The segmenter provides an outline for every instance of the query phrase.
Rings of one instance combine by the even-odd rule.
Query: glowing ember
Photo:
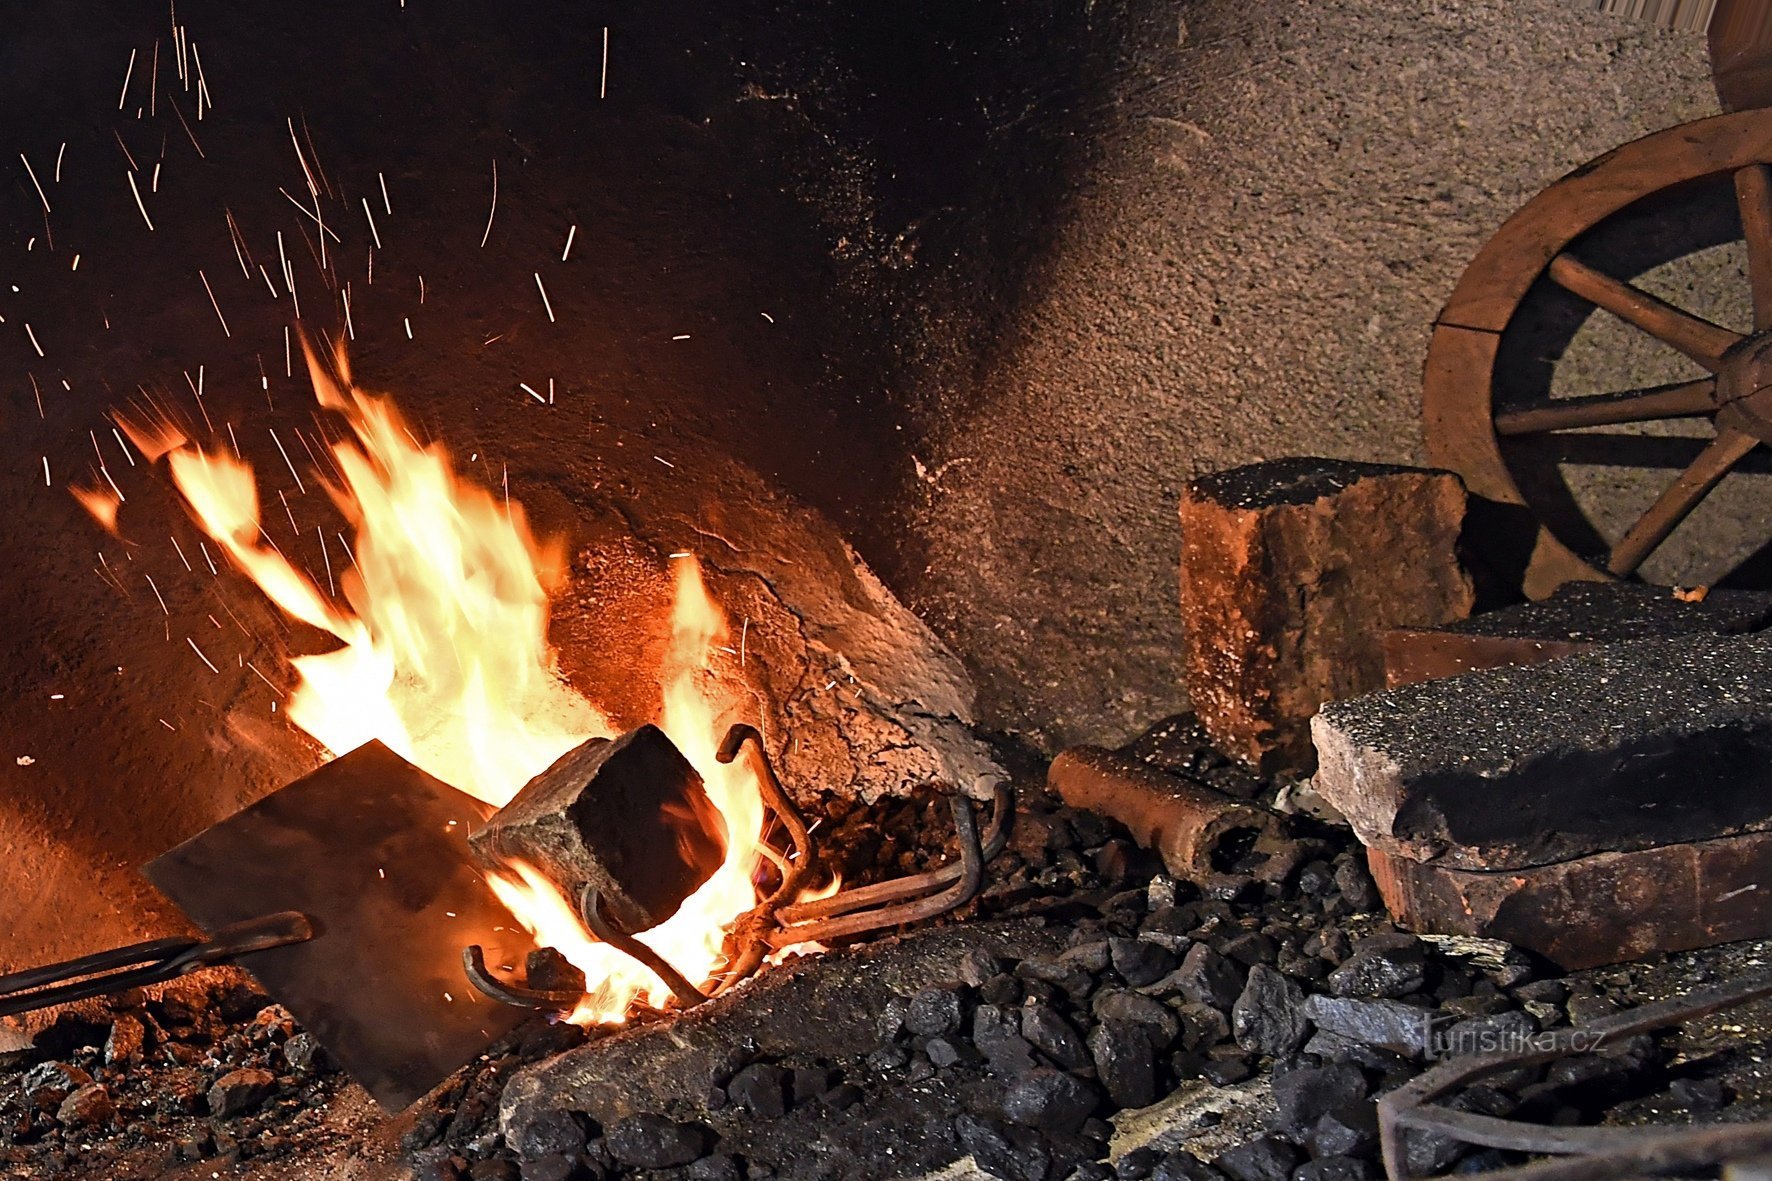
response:
[[[146,455],[166,457],[175,483],[199,525],[284,613],[335,636],[341,647],[291,660],[299,678],[287,716],[336,756],[377,738],[425,770],[495,806],[505,804],[529,779],[588,738],[613,734],[603,712],[561,680],[547,635],[549,592],[560,563],[533,538],[521,506],[457,476],[443,447],[419,443],[389,399],[354,388],[341,349],[331,371],[305,349],[318,402],[343,417],[352,437],[330,447],[340,475],[327,489],[353,529],[350,564],[338,579],[345,606],[326,594],[273,544],[260,523],[257,489],[251,466],[218,451],[205,451],[163,425],[123,427]],[[754,906],[764,813],[759,787],[743,761],[722,765],[715,757],[724,696],[710,672],[710,657],[728,638],[726,620],[709,596],[693,557],[678,558],[672,641],[662,674],[663,708],[658,723],[699,772],[724,821],[727,853],[723,864],[671,919],[641,937],[691,980],[706,981],[721,967],[724,936],[734,920]],[[555,947],[585,972],[591,990],[572,1017],[582,1022],[619,1019],[635,998],[662,1005],[670,994],[649,970],[589,935],[558,891],[528,865],[515,864],[511,873],[490,875],[491,887],[541,944]]]

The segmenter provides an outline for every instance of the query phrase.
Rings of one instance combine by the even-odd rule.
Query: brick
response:
[[[1684,637],[1619,644],[1540,665],[1487,670],[1393,689],[1326,706],[1312,725],[1320,762],[1313,788],[1348,820],[1364,844],[1385,854],[1453,869],[1510,870],[1542,866],[1596,853],[1629,851],[1772,828],[1772,638],[1756,637]]]
[[[1473,588],[1455,553],[1467,501],[1461,483],[1452,473],[1301,457],[1247,466],[1194,480],[1181,496],[1181,600],[1184,629],[1184,679],[1192,704],[1217,747],[1264,772],[1307,770],[1313,761],[1308,722],[1322,703],[1384,687],[1383,633],[1398,626],[1435,626],[1470,614]]]
[[[1540,954],[1566,971],[1641,958],[1653,953],[1688,950],[1765,936],[1772,927],[1772,891],[1764,886],[1764,868],[1772,859],[1772,833],[1755,833],[1625,852],[1601,853],[1540,867],[1501,872],[1457,870],[1369,851],[1370,868],[1397,923],[1415,932],[1499,939]]]

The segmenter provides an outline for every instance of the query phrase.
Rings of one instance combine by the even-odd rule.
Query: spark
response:
[[[59,184],[60,180],[62,163],[67,144],[64,140],[60,146],[57,154],[53,178],[54,182]]]
[[[80,260],[82,256],[77,253],[73,258],[71,266],[71,271],[77,271]]]
[[[130,167],[131,171],[138,171],[139,168],[128,148],[117,129],[113,129],[114,136]]]
[[[290,505],[289,505],[284,491],[280,489],[278,493],[280,500],[283,505],[292,528],[292,533],[299,538],[301,530],[295,519]]]
[[[231,339],[231,331],[223,315],[210,284],[201,267],[199,273],[217,316],[223,327],[225,336]]]
[[[534,277],[550,322],[557,322],[549,298],[539,272],[535,272]]]
[[[280,697],[284,696],[283,692],[272,682],[250,661],[246,661],[245,666],[253,672],[269,687]]]
[[[318,197],[318,189],[313,176],[304,157],[294,131],[292,118],[286,118],[286,123],[294,150],[303,171],[311,196]]]
[[[609,45],[609,26],[604,26],[602,30],[602,41],[601,64],[599,95],[600,100],[606,98],[607,92],[608,61]]]
[[[345,551],[348,558],[353,566],[356,566],[356,559],[342,532],[335,532],[335,536]]]
[[[223,209],[230,236],[231,242],[235,250],[237,259],[242,268],[243,273],[249,280],[251,272],[248,259],[249,251],[244,249],[244,238],[231,214],[231,210]],[[156,164],[156,179],[160,165]]]
[[[519,387],[540,403],[546,405],[546,399],[534,389],[526,383],[519,382]]]
[[[117,427],[113,426],[111,430],[121,450],[131,467],[136,466],[131,450],[126,444],[124,439],[121,433]]]
[[[326,545],[323,529],[317,525],[316,532],[318,536],[327,575],[329,593],[336,595],[336,587],[328,551]]]
[[[685,333],[681,334],[673,335],[671,339],[674,341],[682,341],[691,339],[691,334]]]
[[[213,101],[209,94],[199,52],[196,44],[192,42],[191,49],[192,58],[196,66],[198,78],[198,117],[200,121],[206,104],[210,109],[214,108]]]
[[[291,344],[291,338],[289,326],[284,326],[283,330],[285,349],[286,373],[286,377],[292,377]]]
[[[547,403],[552,406],[555,401],[555,379],[550,376],[548,384],[549,385]]]
[[[382,247],[370,207],[366,197],[362,199],[362,205],[371,231],[375,246],[378,250]]]
[[[229,434],[232,447],[237,459],[243,459],[243,458],[232,423],[230,420],[226,425]]]
[[[675,468],[674,464],[656,455],[652,457],[658,462],[668,468]]]
[[[264,279],[274,299],[280,298],[272,280],[263,264],[257,264],[259,272]]]
[[[151,174],[150,183],[150,193],[157,194],[158,179],[161,169],[161,163],[157,161]]]
[[[195,572],[187,558],[175,535],[171,535],[170,539],[177,553],[188,572]]]
[[[172,108],[186,134],[200,158],[207,158],[177,103],[169,95],[169,104]]]
[[[354,341],[354,328],[352,318],[349,282],[342,293],[343,306],[348,338]]]
[[[566,261],[570,252],[576,232],[576,223],[569,228],[569,232],[566,239],[561,258],[562,263]]]
[[[45,417],[40,388],[34,374],[28,374],[30,380],[32,385],[40,420]]]
[[[123,111],[133,73],[133,68],[137,55],[137,50],[132,47],[119,100],[118,109]]]
[[[496,158],[492,159],[492,195],[488,218],[480,247],[484,248],[489,238],[496,212],[497,198],[497,177]]]
[[[378,179],[384,203],[384,208],[386,213],[391,217],[392,211],[384,175],[378,171]]]
[[[413,333],[409,317],[403,317],[403,321],[406,333],[409,340],[413,339]]]
[[[332,237],[335,243],[343,243],[335,232],[325,225],[320,215],[316,212],[299,203],[287,190],[279,186],[279,191],[299,210],[311,220],[315,221],[324,235]],[[316,198],[316,210],[320,208],[317,196]],[[321,244],[322,253],[324,250],[324,240]]]
[[[420,303],[422,306],[425,302],[426,292],[426,287],[424,278],[421,273],[418,277],[419,287]]]
[[[152,58],[150,78],[150,96],[149,113],[151,117],[157,115],[157,84],[159,41],[157,37],[154,45]]]
[[[211,572],[212,576],[218,576],[218,571],[212,559],[207,551],[206,546],[202,540],[199,540],[199,548]]]
[[[294,465],[274,429],[268,431],[295,479],[299,490],[305,496],[305,486]]]
[[[196,644],[193,638],[187,636],[187,641],[192,649],[199,657],[202,661],[214,674],[219,675],[219,670],[209,659]]]
[[[27,157],[21,152],[20,157],[41,201],[46,215],[51,212],[50,204]]]
[[[135,175],[133,171],[126,174],[131,190],[145,223],[151,232],[155,229],[146,209],[135,180]]]
[[[49,462],[46,455],[42,458],[46,487],[52,486]]]
[[[108,468],[101,462],[100,467],[100,471],[107,482],[118,499],[119,503],[126,503],[126,498],[108,471]]]
[[[160,723],[170,731],[176,732],[176,728],[164,718],[159,718]]]
[[[28,336],[35,350],[40,358],[46,355],[34,333],[32,326],[28,322],[24,325]]]
[[[776,323],[774,318],[769,312],[760,312],[759,314],[767,321],[772,324]]]
[[[145,579],[155,594],[157,599],[162,607],[163,613],[169,617],[170,612],[164,599],[156,584],[150,575],[143,574]]]

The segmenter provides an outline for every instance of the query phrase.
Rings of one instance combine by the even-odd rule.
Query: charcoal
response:
[[[605,1141],[612,1157],[620,1163],[639,1168],[659,1169],[690,1164],[706,1154],[713,1140],[712,1130],[699,1123],[679,1122],[655,1113],[641,1113],[619,1121],[607,1129]]]
[[[276,1092],[276,1078],[270,1071],[256,1068],[240,1068],[224,1074],[210,1088],[207,1095],[210,1113],[217,1118],[225,1118],[255,1109]]]
[[[1135,987],[1155,983],[1177,968],[1178,960],[1171,951],[1155,943],[1133,938],[1115,938],[1108,941],[1113,968],[1126,983]]]
[[[1295,1148],[1283,1140],[1273,1136],[1264,1136],[1223,1152],[1211,1163],[1234,1181],[1288,1181],[1293,1170],[1299,1162],[1299,1156]]]
[[[1379,909],[1382,903],[1376,884],[1365,866],[1353,857],[1348,857],[1336,867],[1334,875],[1335,884],[1343,898],[1355,913],[1369,913]]]
[[[1366,1160],[1350,1156],[1326,1156],[1300,1166],[1292,1175],[1292,1181],[1369,1181],[1377,1176],[1376,1169]]]
[[[1223,1012],[1210,1006],[1193,1004],[1185,1004],[1174,1010],[1182,1025],[1181,1042],[1187,1049],[1196,1050],[1208,1048],[1230,1039],[1231,1031],[1229,1020]]]
[[[1405,950],[1363,950],[1348,959],[1329,976],[1330,989],[1338,997],[1381,998],[1396,998],[1406,996],[1423,988],[1426,982],[1426,962],[1424,954],[1417,948]]]
[[[65,1126],[86,1128],[109,1123],[116,1117],[116,1107],[109,1091],[104,1085],[94,1082],[89,1082],[75,1089],[57,1106],[56,1119]]]
[[[1150,1176],[1163,1157],[1161,1152],[1148,1146],[1141,1146],[1126,1153],[1116,1162],[1115,1171],[1119,1181],[1143,1181]]]
[[[525,1123],[512,1139],[511,1147],[523,1160],[532,1160],[555,1154],[569,1156],[579,1153],[585,1148],[588,1138],[586,1116],[567,1110],[556,1110],[541,1115]]]
[[[1080,969],[1092,975],[1097,975],[1105,971],[1112,961],[1113,953],[1112,941],[1103,939],[1089,939],[1069,947],[1057,957],[1056,964]]]
[[[764,1119],[775,1119],[787,1114],[789,1072],[776,1064],[754,1063],[745,1067],[733,1076],[725,1088],[733,1103],[752,1115]]]
[[[959,964],[959,978],[962,982],[975,988],[980,987],[990,980],[1002,974],[1004,964],[996,956],[981,948],[969,948],[962,954]]]
[[[964,989],[956,985],[923,989],[911,998],[905,1018],[905,1025],[914,1034],[925,1037],[932,1037],[957,1032],[964,1022]]]
[[[1273,1096],[1276,1107],[1276,1130],[1299,1140],[1323,1115],[1348,1102],[1364,1099],[1367,1092],[1365,1077],[1358,1067],[1346,1062],[1316,1067],[1303,1067],[1276,1074],[1273,1080]]]
[[[1021,983],[1012,973],[1000,973],[978,985],[980,998],[985,1004],[1006,1006],[1019,1004],[1023,998],[1023,989]]]
[[[1097,995],[1091,1007],[1092,1013],[1098,1021],[1112,1020],[1140,1025],[1145,1028],[1156,1050],[1166,1050],[1180,1035],[1180,1020],[1172,1010],[1152,999],[1135,993],[1121,990],[1110,990]]]
[[[720,1153],[704,1157],[688,1166],[685,1175],[687,1181],[740,1181],[743,1175],[739,1160],[731,1154]]]
[[[940,1070],[945,1070],[961,1064],[980,1060],[981,1056],[972,1044],[956,1036],[931,1038],[925,1043],[924,1052],[931,1065]]]
[[[1198,943],[1189,949],[1181,962],[1179,985],[1181,992],[1190,1002],[1210,1005],[1228,1012],[1245,987],[1245,973],[1240,967],[1206,944]]]
[[[1231,960],[1249,967],[1259,964],[1273,965],[1278,956],[1278,946],[1272,938],[1260,932],[1245,932],[1222,941],[1218,948],[1220,954]]]
[[[1201,1076],[1217,1086],[1229,1086],[1249,1079],[1254,1073],[1254,1065],[1249,1055],[1237,1051],[1234,1047],[1218,1047],[1209,1052],[1201,1068]]]
[[[1394,1000],[1373,1000],[1313,995],[1304,1004],[1304,1015],[1320,1029],[1347,1040],[1388,1050],[1413,1059],[1420,1059],[1426,1055],[1430,1040],[1431,1015],[1425,1010]]]
[[[995,1006],[981,1006],[973,1013],[972,1032],[973,1044],[984,1057],[994,1073],[1006,1077],[1017,1077],[1035,1067],[1033,1048],[1021,1031],[1021,1023],[1015,1011]]]
[[[522,1162],[519,1168],[519,1181],[573,1181],[579,1174],[577,1163],[572,1157],[561,1155],[549,1155],[534,1160]]]
[[[991,1119],[962,1114],[955,1121],[956,1132],[962,1145],[972,1156],[980,1169],[989,1175],[1009,1181],[1046,1181],[1051,1167],[1051,1154],[1041,1136],[1033,1130]]]
[[[1305,995],[1298,984],[1265,965],[1257,965],[1250,970],[1247,985],[1235,1001],[1231,1016],[1232,1029],[1238,1045],[1247,1050],[1280,1057],[1294,1053],[1304,1044],[1309,1032]]]
[[[1178,1150],[1164,1155],[1151,1174],[1151,1181],[1224,1181],[1224,1173],[1186,1150]]]
[[[1146,1026],[1126,1021],[1102,1021],[1088,1036],[1087,1043],[1099,1080],[1115,1104],[1123,1108],[1138,1108],[1150,1105],[1157,1097],[1154,1047]]]
[[[1343,1103],[1321,1116],[1309,1133],[1307,1143],[1314,1158],[1366,1156],[1378,1147],[1379,1129],[1375,1104],[1363,1102]]]
[[[910,1002],[908,997],[892,997],[880,1010],[876,1025],[879,1040],[883,1045],[894,1042],[907,1032],[906,1022]]]
[[[1060,1067],[1069,1070],[1078,1070],[1090,1066],[1092,1060],[1082,1037],[1071,1023],[1050,1006],[1036,1005],[1022,1009],[1020,1029],[1024,1039]]]
[[[528,988],[547,991],[583,993],[587,986],[585,974],[557,950],[550,946],[529,951],[525,964],[525,978]]]
[[[1003,1112],[1011,1122],[1049,1132],[1076,1133],[1100,1105],[1101,1093],[1095,1086],[1071,1074],[1048,1069],[1036,1069],[1017,1081],[1008,1091],[1003,1101]]]

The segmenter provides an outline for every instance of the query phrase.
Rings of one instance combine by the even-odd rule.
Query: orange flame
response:
[[[170,428],[136,426],[130,433],[144,452],[161,445],[174,481],[197,522],[282,611],[337,638],[338,649],[291,660],[299,676],[287,716],[336,755],[377,738],[423,769],[491,804],[502,805],[567,750],[612,730],[602,711],[560,679],[547,634],[549,603],[545,571],[556,567],[533,537],[521,506],[457,476],[442,445],[420,445],[390,400],[352,386],[342,350],[333,360],[333,372],[304,346],[319,403],[343,416],[351,437],[330,447],[341,476],[327,489],[353,528],[352,564],[340,581],[347,607],[335,603],[276,547],[260,523],[257,487],[248,464],[187,443]],[[742,763],[722,764],[714,758],[725,694],[711,675],[712,654],[728,639],[727,620],[708,594],[693,557],[679,558],[660,725],[700,773],[726,827],[726,861],[672,918],[641,937],[691,980],[708,981],[722,964],[725,933],[754,904],[764,816],[760,788]],[[619,1019],[636,998],[660,1006],[670,994],[650,971],[589,935],[557,889],[528,865],[513,864],[508,872],[488,875],[492,889],[542,945],[554,946],[586,973],[590,991],[571,1019],[582,1022]]]

